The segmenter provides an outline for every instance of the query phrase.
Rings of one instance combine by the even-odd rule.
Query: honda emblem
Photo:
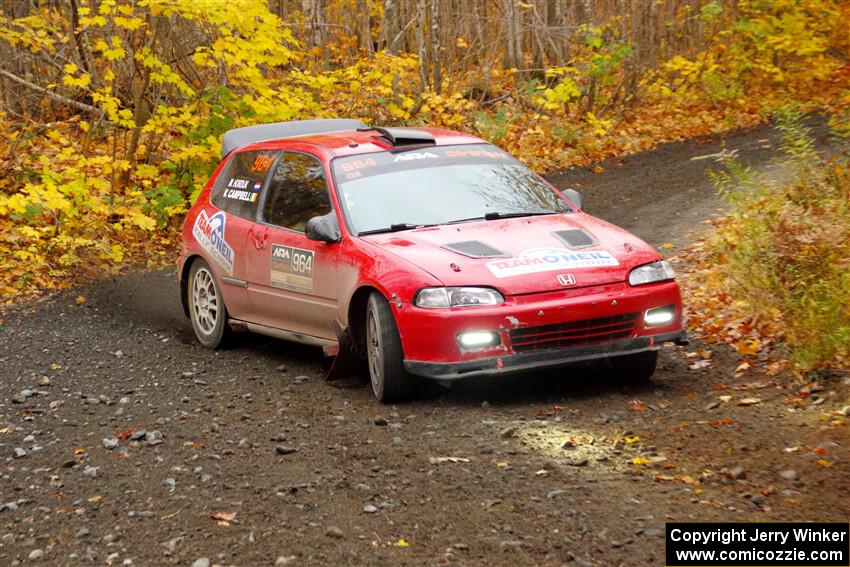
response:
[[[571,274],[561,274],[556,277],[558,281],[562,286],[566,286],[575,285],[576,281],[575,277]]]

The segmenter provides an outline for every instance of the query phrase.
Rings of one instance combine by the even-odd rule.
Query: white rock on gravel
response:
[[[338,539],[343,537],[344,535],[341,529],[335,526],[330,526],[325,529],[325,535],[329,537]]]
[[[197,559],[192,563],[192,567],[209,567],[210,565],[210,560],[207,558],[204,557]]]

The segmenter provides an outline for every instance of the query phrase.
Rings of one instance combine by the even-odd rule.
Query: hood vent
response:
[[[461,241],[463,242],[448,243],[441,246],[443,248],[468,257],[475,258],[487,258],[508,257],[505,253],[482,242],[478,241]]]
[[[565,230],[553,232],[552,235],[568,247],[572,249],[584,248],[594,246],[598,243],[593,236],[581,229],[574,229],[572,230]]]

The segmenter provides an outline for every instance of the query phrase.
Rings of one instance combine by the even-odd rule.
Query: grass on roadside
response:
[[[771,182],[730,157],[724,159],[725,171],[712,175],[717,189],[729,206],[730,214],[718,224],[716,230],[696,252],[696,268],[683,281],[693,329],[711,337],[735,344],[742,355],[753,356],[766,349],[785,355],[797,375],[821,368],[850,368],[850,245],[850,156],[838,149],[835,156],[827,158],[815,151],[811,133],[794,112],[786,111],[778,114],[778,127],[783,134],[783,149],[788,159],[786,176],[779,182]],[[784,365],[775,362],[773,369],[777,370]]]

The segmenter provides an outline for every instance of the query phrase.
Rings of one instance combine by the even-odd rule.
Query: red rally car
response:
[[[222,161],[187,216],[178,268],[183,304],[200,344],[212,348],[221,347],[234,331],[249,331],[322,347],[338,361],[352,354],[367,361],[373,391],[380,401],[395,401],[410,396],[417,376],[446,381],[474,376],[494,375],[596,359],[608,359],[613,373],[645,381],[652,376],[661,342],[686,343],[679,288],[670,265],[652,248],[629,232],[582,212],[580,195],[572,190],[559,191],[501,149],[472,136],[439,129],[373,128],[355,120],[335,119],[268,124],[230,130],[223,138]]]

